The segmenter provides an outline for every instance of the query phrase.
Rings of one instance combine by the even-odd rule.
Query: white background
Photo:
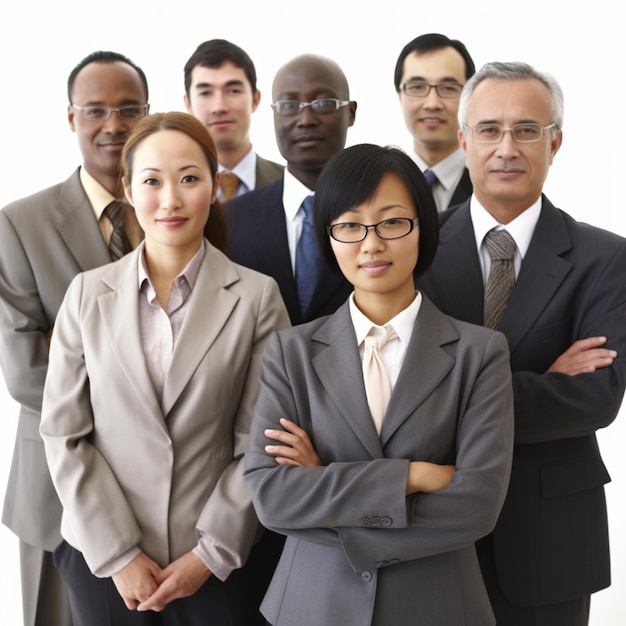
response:
[[[144,69],[149,80],[151,111],[183,110],[183,65],[199,43],[210,38],[226,38],[246,49],[255,62],[262,97],[250,134],[259,154],[283,162],[275,146],[271,110],[271,80],[280,65],[300,53],[313,52],[334,58],[345,71],[358,107],[356,121],[348,136],[348,144],[367,142],[410,146],[393,86],[393,69],[402,46],[419,34],[437,31],[465,42],[478,67],[490,60],[522,60],[556,76],[565,91],[564,141],[544,189],[552,201],[578,219],[626,235],[623,194],[617,195],[626,166],[624,154],[625,15],[622,0],[569,1],[560,12],[548,2],[501,3],[486,0],[425,2],[396,0],[375,3],[375,10],[366,2],[291,2],[238,0],[222,10],[207,0],[145,2],[113,0],[93,3],[65,0],[58,2],[4,0],[0,9],[0,154],[0,206],[67,178],[80,161],[76,140],[66,123],[66,79],[74,65],[93,50],[106,49],[124,53]],[[593,596],[591,626],[623,626],[626,622],[626,466],[623,456],[626,429],[623,412],[599,437],[602,453],[614,481],[606,487],[610,519],[613,586]],[[0,526],[0,626],[19,626],[21,617],[17,540],[4,526]],[[0,497],[4,494],[18,412],[0,380]]]

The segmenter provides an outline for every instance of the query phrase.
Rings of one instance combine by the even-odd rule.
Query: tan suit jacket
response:
[[[255,188],[259,188],[265,186],[282,178],[284,170],[284,166],[269,160],[263,158],[257,154],[256,163],[256,184]]]
[[[82,552],[92,572],[137,545],[162,567],[195,547],[199,530],[243,563],[260,528],[243,480],[241,459],[247,444],[253,406],[258,391],[261,354],[267,338],[274,330],[287,326],[289,320],[274,280],[234,264],[209,244],[174,351],[160,405],[145,364],[138,320],[138,249],[114,264],[77,276],[69,288],[58,316],[50,352],[50,366],[44,392],[41,429],[51,474],[63,505],[62,535],[70,544]]]
[[[90,203],[80,183],[78,168],[66,181],[9,204],[0,213],[0,361],[9,393],[20,405],[14,452],[4,502],[2,522],[27,544],[52,552],[61,541],[60,529],[61,507],[50,478],[39,431],[42,395],[48,363],[48,343],[46,335],[51,329],[67,287],[76,274],[110,262],[110,256]]]

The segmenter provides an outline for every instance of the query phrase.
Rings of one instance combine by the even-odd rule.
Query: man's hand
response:
[[[150,611],[161,612],[167,604],[176,599],[191,596],[206,582],[211,575],[210,571],[194,553],[188,552],[159,572],[156,581],[158,588],[151,596],[143,601],[137,607],[138,611]]]
[[[140,553],[127,565],[121,570],[112,576],[113,581],[117,589],[124,601],[127,608],[131,610],[137,609],[141,602],[146,601],[157,590],[158,584],[157,579],[162,569],[144,553]]]
[[[285,431],[268,429],[263,433],[269,438],[275,440],[285,445],[269,445],[265,446],[265,451],[269,454],[275,456],[276,462],[280,464],[285,464],[310,467],[321,466],[321,462],[313,446],[307,433],[301,428],[291,421],[281,417],[280,422]]]
[[[555,362],[551,365],[547,372],[558,372],[573,376],[584,373],[590,373],[596,371],[594,370],[611,366],[617,356],[617,352],[613,350],[600,347],[606,343],[607,337],[591,337],[589,338],[576,341],[572,346],[557,358]]]

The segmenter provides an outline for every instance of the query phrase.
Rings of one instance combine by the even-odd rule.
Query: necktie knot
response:
[[[432,170],[428,169],[424,170],[423,174],[426,180],[430,187],[432,187],[437,181],[438,183],[438,179],[436,175]]]
[[[369,408],[377,431],[380,435],[384,415],[391,395],[391,385],[387,370],[381,356],[380,351],[386,343],[397,337],[395,330],[389,324],[382,333],[378,327],[373,327],[364,339],[363,373],[365,390]]]
[[[516,247],[515,242],[509,233],[505,230],[493,230],[488,232],[485,238],[485,242],[492,261],[496,260],[505,261],[512,261],[514,258]]]
[[[222,172],[220,175],[220,185],[222,192],[221,200],[225,202],[235,197],[237,193],[240,181],[239,177],[235,174],[231,172]]]
[[[111,258],[113,261],[117,260],[133,249],[124,230],[125,212],[126,209],[124,204],[118,200],[114,200],[105,207],[104,213],[111,223],[112,227],[111,236],[109,242],[109,249]]]
[[[389,325],[384,328],[382,333],[379,327],[373,327],[364,339],[364,343],[366,350],[369,349],[380,351],[386,343],[397,337],[396,333],[392,326]]]

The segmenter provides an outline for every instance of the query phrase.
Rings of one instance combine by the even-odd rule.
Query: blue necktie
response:
[[[430,187],[434,187],[433,186],[437,181],[438,183],[438,179],[436,175],[432,170],[428,169],[426,169],[423,173],[424,176],[426,180]]]
[[[295,275],[298,297],[302,314],[304,315],[310,304],[318,279],[320,263],[320,251],[315,236],[313,225],[313,195],[305,197],[300,207],[304,212],[301,234],[296,247],[296,254]]]

